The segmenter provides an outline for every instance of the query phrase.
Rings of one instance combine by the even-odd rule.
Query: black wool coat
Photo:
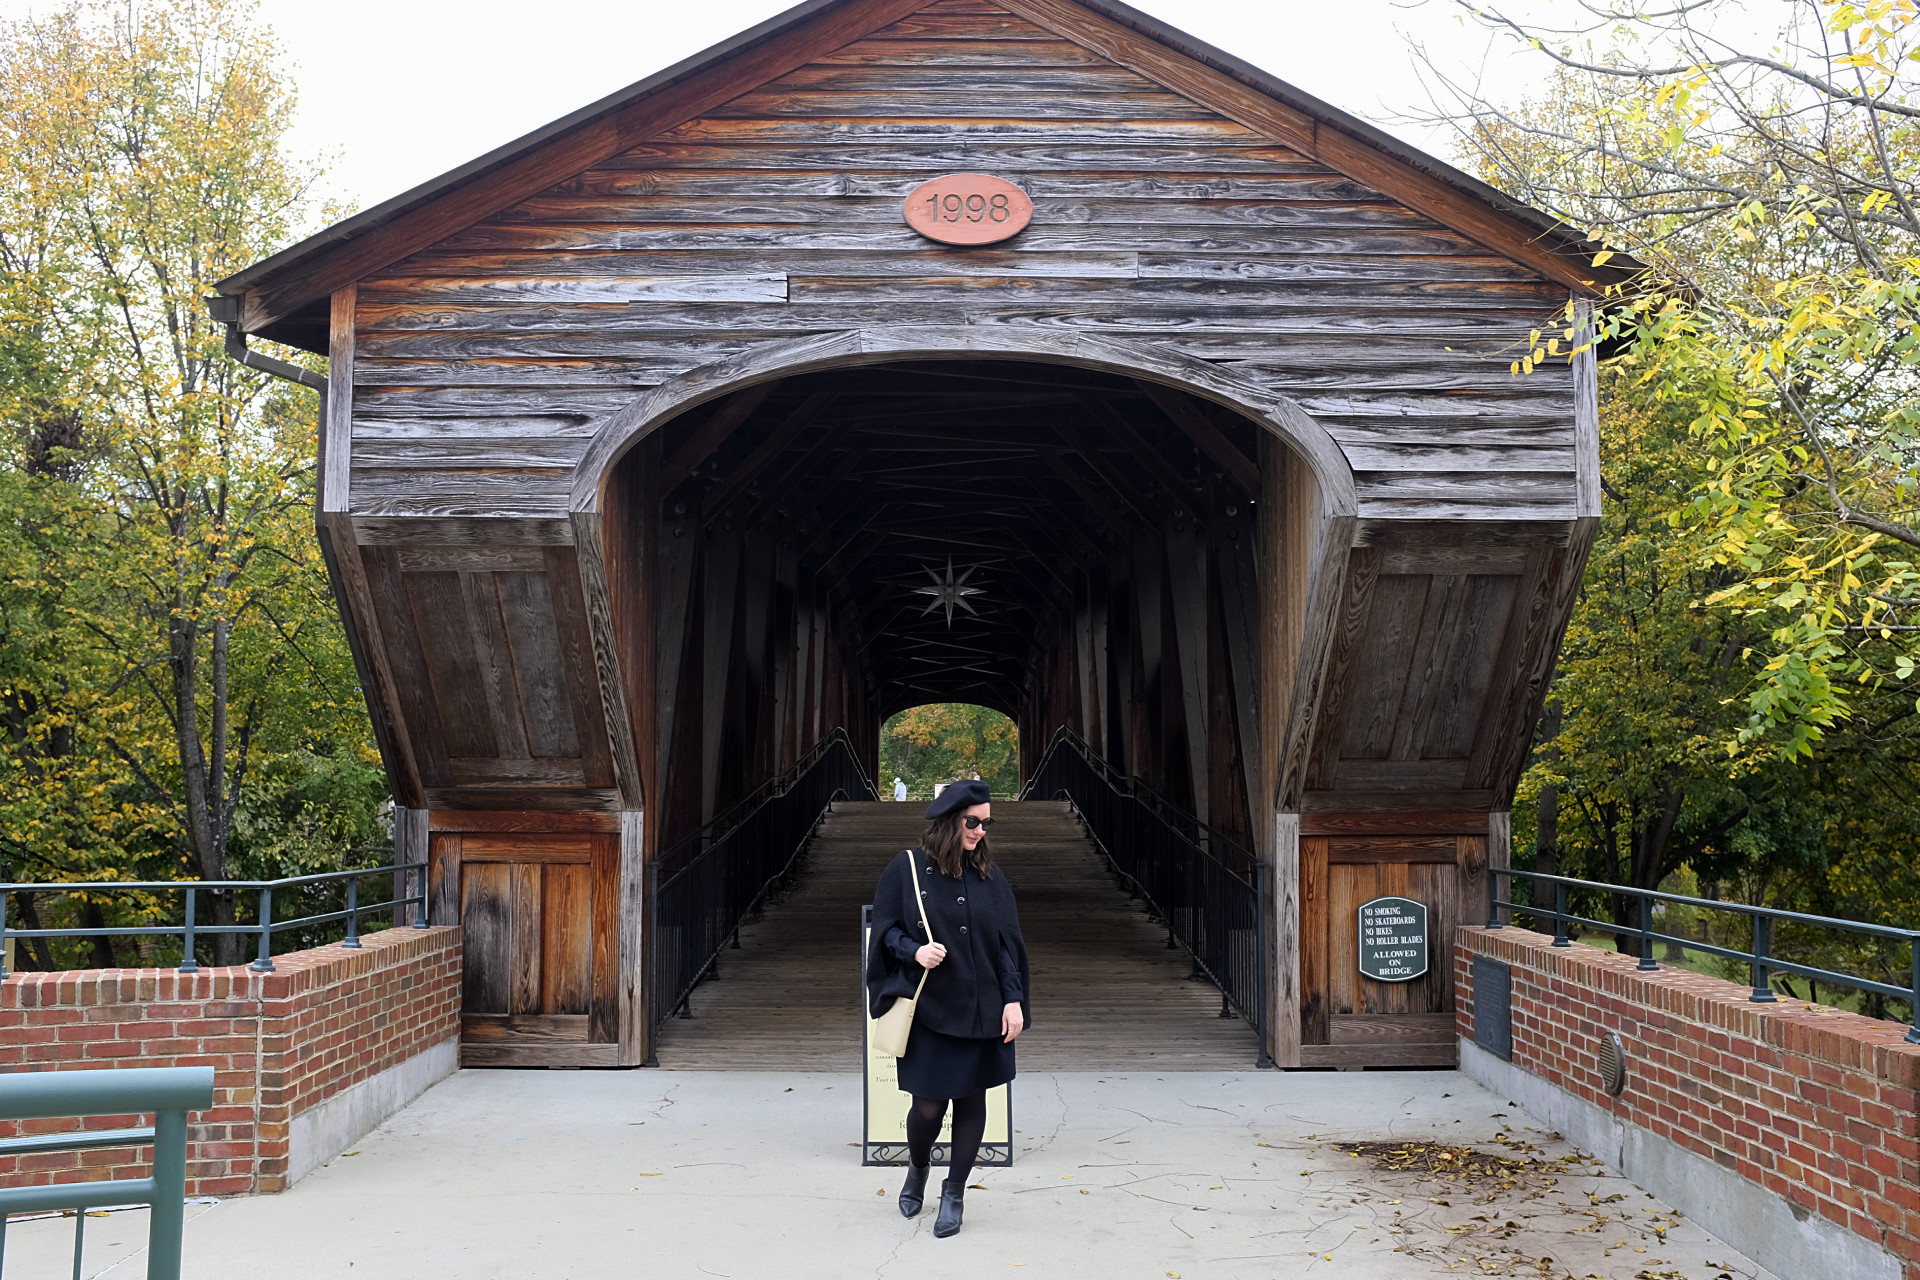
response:
[[[969,866],[960,879],[943,875],[924,850],[914,849],[895,856],[883,873],[875,893],[865,977],[871,1017],[879,1018],[898,997],[912,998],[923,971],[913,960],[896,957],[884,942],[890,930],[897,925],[918,944],[930,941],[913,898],[913,883],[907,860],[914,857],[932,938],[948,949],[944,962],[928,972],[915,1015],[915,1023],[957,1037],[1000,1039],[1004,1006],[1000,969],[1004,962],[1016,966],[1023,1019],[1030,1026],[1028,958],[1012,889],[999,866],[985,880]]]

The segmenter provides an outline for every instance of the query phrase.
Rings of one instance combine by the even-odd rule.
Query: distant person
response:
[[[932,1150],[951,1101],[953,1111],[948,1174],[943,1184],[934,1235],[943,1239],[960,1231],[964,1192],[985,1133],[987,1091],[1015,1077],[1014,1041],[1028,1023],[1029,966],[1014,895],[1003,873],[997,873],[985,838],[992,823],[989,788],[981,781],[967,779],[950,785],[928,808],[922,846],[893,857],[875,891],[866,981],[871,1016],[879,1019],[896,1000],[920,993],[905,1054],[897,1059],[898,1086],[914,1096],[906,1124],[910,1162],[898,1203],[903,1216],[915,1217],[922,1209]]]
[[[902,778],[896,777],[893,781],[893,799],[897,802],[905,802],[908,797],[908,789]]]

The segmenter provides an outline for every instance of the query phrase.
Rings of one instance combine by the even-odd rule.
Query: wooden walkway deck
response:
[[[1033,974],[1033,1028],[1019,1040],[1019,1063],[1028,1070],[1242,1070],[1256,1064],[1256,1037],[1243,1021],[1219,1018],[1220,993],[1209,981],[1189,979],[1191,963],[1185,951],[1166,949],[1164,932],[1124,895],[1061,802],[995,802],[994,852],[1018,894]],[[694,989],[691,1019],[669,1019],[656,1052],[661,1067],[691,1069],[858,1071],[860,1062],[858,917],[885,863],[898,850],[918,842],[920,805],[841,803],[808,850],[792,891],[741,932],[741,949],[722,953],[720,977]]]

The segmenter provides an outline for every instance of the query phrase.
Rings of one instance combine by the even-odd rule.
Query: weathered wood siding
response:
[[[1566,307],[1567,290],[1369,189],[1058,35],[979,0],[940,0],[924,11],[767,84],[360,282],[356,311],[350,509],[358,516],[563,517],[571,469],[598,422],[645,387],[768,339],[903,324],[1023,325],[1151,338],[1192,356],[1229,364],[1300,403],[1339,440],[1357,473],[1362,517],[1569,520],[1576,514],[1573,376],[1562,365],[1516,380],[1507,368],[1528,333]],[[958,170],[993,172],[1020,184],[1035,200],[1033,226],[1002,246],[956,249],[929,244],[901,221],[900,200],[929,175]]]

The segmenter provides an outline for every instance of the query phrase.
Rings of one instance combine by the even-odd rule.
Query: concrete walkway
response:
[[[1450,1072],[1023,1074],[1015,1086],[1016,1166],[977,1173],[960,1236],[936,1241],[930,1211],[909,1222],[893,1206],[900,1173],[858,1165],[859,1080],[835,1073],[462,1071],[290,1192],[190,1208],[185,1275],[374,1280],[585,1280],[590,1277],[730,1277],[742,1280],[932,1280],[1009,1276],[1096,1280],[1254,1280],[1311,1275],[1365,1280],[1467,1274],[1617,1280],[1711,1280],[1769,1275],[1637,1190],[1600,1170],[1468,1078]],[[86,1274],[133,1280],[144,1273],[145,1213],[124,1212],[89,1221]],[[69,1274],[72,1221],[15,1222],[7,1242],[8,1280]],[[1464,1175],[1451,1174],[1464,1147],[1487,1153]],[[1340,1143],[1387,1141],[1383,1151],[1351,1155]]]

